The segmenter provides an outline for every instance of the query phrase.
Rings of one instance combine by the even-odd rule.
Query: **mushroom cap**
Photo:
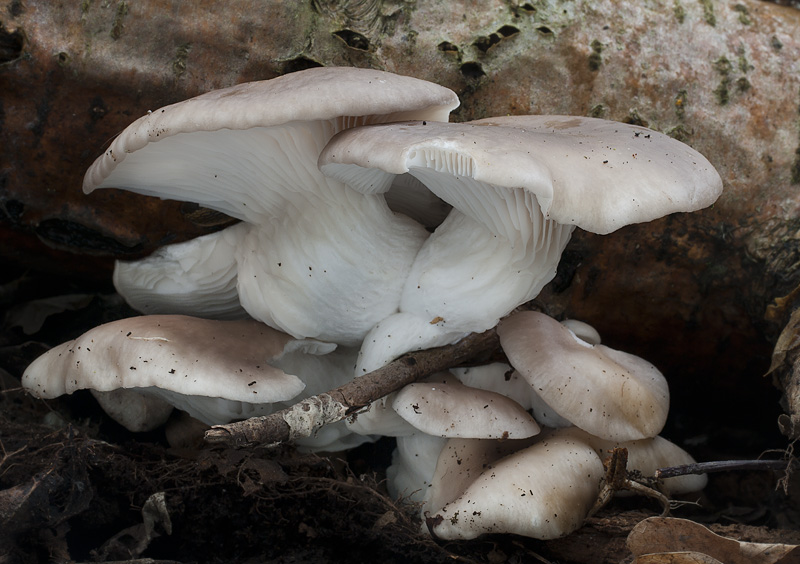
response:
[[[611,441],[595,437],[577,427],[555,430],[547,430],[542,433],[546,437],[557,432],[561,436],[567,436],[584,442],[593,448],[604,462],[611,457],[612,452],[615,447],[625,448],[628,452],[627,469],[631,471],[637,471],[645,477],[654,477],[657,469],[675,466],[693,464],[697,461],[687,452],[679,446],[660,436],[632,441]],[[706,474],[680,476],[659,480],[659,489],[667,496],[699,491],[705,487],[708,481]]]
[[[599,345],[602,341],[600,334],[596,329],[587,323],[576,319],[563,319],[560,323],[574,334],[580,339],[592,345]]]
[[[595,436],[611,440],[626,441],[656,436],[664,426],[669,409],[669,391],[665,378],[654,366],[638,357],[600,345],[591,345],[579,339],[568,329],[555,320],[539,312],[528,311],[515,314],[500,322],[498,329],[501,345],[511,363],[528,381],[541,398],[562,417]]]
[[[406,119],[446,120],[450,111],[459,105],[457,96],[449,89],[421,80],[370,69],[331,67],[304,70],[269,80],[245,83],[211,92],[150,112],[127,127],[85,173],[83,191],[89,193],[98,188],[117,187],[166,198],[193,201],[235,217],[245,218],[264,213],[275,213],[275,197],[266,195],[263,185],[253,186],[253,176],[260,176],[263,184],[285,185],[289,190],[301,190],[316,174],[315,166],[319,151],[330,136],[340,129],[363,123],[376,123]],[[312,122],[322,124],[323,137],[319,146],[311,138],[317,130],[301,127]],[[230,151],[221,151],[221,144],[228,144]],[[303,150],[310,144],[315,150]]]
[[[530,386],[510,365],[500,362],[495,362],[490,364],[465,367],[455,367],[448,370],[465,386],[496,392],[512,399],[528,411],[532,407],[529,400]]]
[[[688,146],[665,135],[642,127],[592,118],[569,116],[507,116],[460,123],[409,122],[358,128],[342,132],[332,139],[320,156],[319,165],[324,174],[343,181],[367,194],[388,190],[393,175],[409,172],[419,178],[440,197],[464,213],[504,234],[507,228],[496,223],[504,213],[513,217],[521,212],[505,211],[493,192],[511,191],[502,199],[522,201],[512,190],[522,188],[534,195],[544,217],[562,224],[574,225],[595,233],[606,234],[628,224],[649,221],[674,212],[693,211],[711,205],[721,193],[722,182],[714,167],[700,154]],[[499,211],[485,209],[491,201]]]
[[[519,439],[531,437],[539,433],[540,427],[533,418],[522,406],[505,396],[495,392],[465,386],[452,377],[445,382],[422,382],[409,384],[399,391],[392,402],[392,406],[398,414],[416,428],[430,435],[445,437],[497,439]]]
[[[497,440],[452,438],[447,440],[438,457],[435,469],[425,501],[424,511],[433,514],[437,513],[446,505],[457,499],[478,476],[488,469],[498,460],[512,453],[532,445],[542,437],[538,435],[530,439],[514,440]]]
[[[108,391],[120,388],[158,388],[179,394],[255,403],[267,403],[288,400],[302,392],[305,385],[298,377],[268,364],[296,344],[291,337],[252,320],[232,321],[215,321],[175,315],[126,318],[96,327],[78,338],[55,347],[34,361],[25,371],[22,378],[22,386],[38,397],[51,398],[81,389]],[[307,344],[312,349],[318,346],[313,341]],[[324,345],[322,350],[330,350],[331,345]]]
[[[567,535],[581,526],[598,495],[604,470],[599,457],[589,445],[569,437],[552,436],[507,456],[490,465],[468,486],[460,496],[428,519],[433,533],[441,539],[471,539],[486,533],[513,533],[540,539],[551,539]]]

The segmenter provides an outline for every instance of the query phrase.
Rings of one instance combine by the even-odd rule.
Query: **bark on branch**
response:
[[[255,417],[239,422],[214,426],[205,433],[205,440],[210,443],[241,447],[258,445],[275,446],[300,438],[310,436],[321,426],[339,421],[364,409],[374,401],[419,379],[429,375],[487,355],[500,347],[496,333],[493,329],[479,334],[471,334],[455,344],[407,354],[379,369],[354,379],[346,384],[330,391],[301,401],[291,407],[264,417]]]

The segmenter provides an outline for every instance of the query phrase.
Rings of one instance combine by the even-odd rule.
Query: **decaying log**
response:
[[[713,209],[628,228],[604,238],[578,232],[566,253],[557,279],[544,293],[552,312],[594,323],[609,344],[643,356],[665,370],[673,383],[676,403],[702,410],[701,399],[713,393],[728,399],[730,412],[747,410],[738,381],[765,371],[776,326],[763,321],[765,306],[800,282],[800,196],[800,124],[800,10],[755,0],[726,3],[661,0],[653,2],[456,2],[271,2],[232,0],[223,12],[210,0],[188,3],[175,0],[64,2],[1,0],[0,11],[0,80],[3,84],[0,138],[5,157],[0,173],[0,257],[21,268],[107,278],[111,258],[144,255],[159,246],[213,229],[184,206],[108,191],[85,198],[80,192],[81,174],[114,135],[145,111],[216,88],[318,65],[370,66],[438,82],[455,90],[463,100],[454,120],[527,112],[590,115],[645,125],[685,141],[708,157],[725,178],[725,193]],[[750,379],[744,398],[772,404],[767,382]]]

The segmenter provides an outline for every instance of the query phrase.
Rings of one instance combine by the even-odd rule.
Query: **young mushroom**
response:
[[[495,392],[468,387],[452,378],[444,382],[421,382],[408,385],[398,392],[392,403],[392,407],[399,415],[416,429],[429,435],[445,437],[500,439],[521,439],[530,437],[539,433],[540,427],[533,418],[522,406],[505,396]]]
[[[439,510],[433,506],[427,517],[428,526],[432,534],[443,539],[471,539],[485,533],[512,533],[540,539],[553,539],[569,534],[583,524],[600,491],[600,482],[604,472],[601,460],[589,445],[573,438],[556,434],[514,452],[496,461],[480,462],[486,465],[479,474],[455,499],[446,503]],[[441,471],[437,462],[436,475]],[[445,497],[453,497],[452,491]],[[442,454],[449,456],[445,449]]]
[[[510,362],[548,406],[559,415],[594,436],[609,440],[628,441],[657,436],[664,426],[669,408],[669,392],[666,379],[653,365],[638,357],[600,345],[592,345],[580,339],[564,325],[540,312],[524,311],[508,317],[499,324],[498,333],[502,347]]]
[[[562,251],[576,226],[603,235],[632,223],[648,221],[674,212],[698,210],[713,203],[721,192],[721,180],[711,164],[693,149],[667,136],[642,127],[589,118],[566,116],[510,116],[465,123],[434,123],[427,121],[361,127],[340,133],[327,145],[318,162],[323,173],[367,194],[382,193],[390,188],[396,175],[410,174],[455,208],[420,249],[405,283],[399,312],[413,317],[386,319],[366,337],[357,372],[370,371],[402,353],[428,346],[432,326],[438,339],[456,341],[466,332],[486,330],[520,304],[533,298],[553,278]]]
[[[360,125],[410,119],[445,120],[459,101],[452,91],[425,81],[369,69],[347,68],[315,68],[260,82],[247,83],[212,92],[148,113],[125,129],[85,174],[84,192],[115,187],[160,197],[194,202],[242,220],[246,225],[226,228],[233,242],[228,266],[235,262],[239,301],[249,315],[298,338],[315,338],[347,345],[359,344],[367,330],[398,309],[403,280],[428,232],[415,221],[390,211],[382,195],[363,195],[319,172],[316,159],[329,139],[339,131]],[[137,295],[135,303],[156,313],[172,313],[171,301],[159,298],[158,280],[138,278],[136,263],[118,271],[117,282],[124,295]],[[192,277],[173,256],[151,258],[144,268],[152,272],[162,266],[164,279]],[[195,310],[183,312],[204,316],[206,291],[187,288],[190,297],[197,297]]]
[[[466,386],[448,373],[440,373],[421,382],[407,385],[390,399],[391,408],[384,406],[357,417],[348,427],[355,432],[384,434],[389,431],[397,435],[397,448],[393,457],[393,463],[387,472],[388,486],[393,495],[404,495],[414,501],[425,501],[437,460],[445,438],[457,438],[483,440],[497,439],[509,444],[520,444],[521,440],[538,435],[540,427],[523,407],[508,397],[492,391]],[[389,416],[394,413],[406,422],[406,427],[397,426]]]

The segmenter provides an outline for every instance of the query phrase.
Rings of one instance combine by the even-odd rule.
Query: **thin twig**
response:
[[[276,446],[299,438],[311,436],[319,427],[335,422],[355,414],[386,395],[435,372],[447,369],[492,352],[500,346],[496,333],[493,329],[479,334],[470,334],[456,344],[407,354],[379,369],[354,379],[346,384],[328,392],[305,399],[289,408],[264,417],[256,417],[244,421],[211,427],[205,434],[205,440],[210,443],[234,446],[248,446],[257,445]]]
[[[786,469],[789,463],[787,460],[730,460],[726,461],[716,461],[697,463],[657,469],[654,476],[659,479],[695,474],[703,474],[717,472],[743,470],[774,470],[778,471]]]

